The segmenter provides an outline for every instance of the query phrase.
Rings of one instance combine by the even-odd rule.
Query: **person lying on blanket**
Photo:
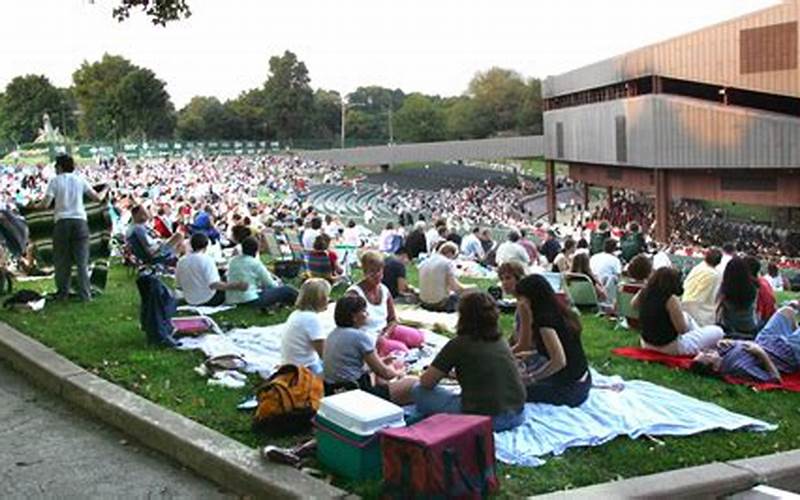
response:
[[[682,311],[679,297],[683,294],[679,270],[672,267],[662,267],[653,272],[644,288],[633,297],[630,305],[639,311],[641,326],[641,344],[643,348],[651,349],[669,355],[694,355],[705,349],[713,347],[724,335],[723,330],[717,325],[700,326],[687,314]]]
[[[751,379],[760,382],[782,382],[781,373],[796,373],[800,368],[800,331],[797,327],[797,310],[793,307],[784,307],[775,312],[753,341],[720,340],[715,349],[702,352],[695,356],[690,370],[703,374],[726,375]]]
[[[437,413],[466,413],[492,416],[494,431],[509,430],[518,426],[524,421],[525,388],[509,345],[503,340],[498,327],[499,312],[493,298],[485,292],[469,292],[461,297],[458,308],[459,318],[457,329],[457,337],[446,344],[420,378],[419,383],[412,388],[412,395],[418,411],[425,416]],[[461,388],[460,395],[440,386],[439,382],[453,370]]]
[[[361,258],[361,266],[364,273],[364,278],[349,288],[346,293],[358,295],[366,301],[369,315],[363,328],[375,340],[379,356],[385,356],[396,350],[404,351],[408,348],[418,347],[424,343],[424,334],[416,329],[397,323],[394,301],[388,287],[382,283],[384,272],[384,261],[381,253],[374,251],[366,251]]]
[[[334,394],[343,390],[360,389],[400,405],[409,404],[411,400],[411,388],[417,381],[416,377],[406,376],[404,366],[399,366],[390,358],[381,358],[376,354],[375,343],[363,328],[368,320],[368,310],[366,301],[360,296],[353,294],[346,294],[335,303],[334,319],[337,326],[328,336],[324,344],[323,370],[326,395]]]
[[[527,401],[574,407],[580,406],[588,397],[592,382],[580,336],[582,328],[579,316],[566,305],[558,300],[555,293],[545,277],[539,274],[532,274],[521,279],[516,285],[518,337],[512,349],[517,356],[523,360],[523,380],[526,384]]]

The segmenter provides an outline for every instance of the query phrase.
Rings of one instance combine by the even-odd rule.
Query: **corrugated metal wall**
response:
[[[672,168],[800,168],[800,119],[782,115],[711,103],[695,99],[664,95],[648,95],[634,98],[581,106],[546,112],[544,116],[545,138],[544,150],[547,158],[579,163]],[[617,116],[625,116],[627,132],[626,142],[628,162],[617,162]],[[555,128],[558,122],[563,124],[564,135],[563,158],[557,156]]]
[[[557,76],[547,78],[543,84],[543,96],[547,98],[576,92],[652,74],[688,80],[777,94],[800,97],[800,69],[796,66],[792,69],[773,71],[765,71],[743,74],[741,70],[740,36],[741,30],[770,26],[793,21],[797,22],[800,15],[800,0],[789,0],[782,4],[647,47]],[[800,53],[800,37],[795,36],[795,50]],[[766,52],[763,57],[771,57]]]

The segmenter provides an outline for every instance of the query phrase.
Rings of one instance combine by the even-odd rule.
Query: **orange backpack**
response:
[[[283,365],[262,385],[257,390],[258,405],[253,420],[253,429],[269,434],[289,434],[301,432],[308,430],[311,424],[311,418],[317,413],[324,390],[323,379],[314,375],[307,367],[292,365]]]

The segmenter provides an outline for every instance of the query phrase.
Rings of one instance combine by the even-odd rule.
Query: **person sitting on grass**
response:
[[[234,282],[244,282],[249,286],[244,290],[226,290],[226,303],[253,306],[263,309],[279,304],[289,305],[294,303],[298,295],[297,290],[290,286],[281,284],[278,279],[271,275],[259,258],[258,247],[258,241],[251,236],[243,240],[241,244],[242,254],[231,259],[228,270],[228,280]]]
[[[438,312],[455,312],[459,295],[472,287],[461,283],[456,277],[453,261],[458,253],[458,248],[453,242],[445,242],[427,259],[419,267],[419,291],[421,306],[426,310]]]
[[[498,327],[499,312],[493,298],[486,293],[477,291],[464,294],[459,303],[459,319],[455,338],[448,342],[421,376],[418,384],[413,387],[412,394],[418,412],[425,416],[437,413],[464,413],[492,416],[494,431],[511,430],[524,422],[525,389],[514,357],[508,344],[503,340]],[[440,386],[439,382],[453,371],[461,389],[459,394]]]
[[[782,307],[772,316],[753,341],[740,341],[725,339],[719,341],[714,349],[704,351],[696,355],[691,366],[692,371],[703,374],[726,375],[750,379],[759,382],[782,382],[781,374],[796,373],[800,368],[800,331],[797,327],[797,310],[793,307]]]
[[[775,293],[770,283],[765,277],[761,275],[761,262],[757,257],[747,255],[744,259],[748,266],[758,288],[756,302],[756,314],[759,325],[764,325],[772,316],[776,311],[776,303],[777,301]]]
[[[179,259],[176,268],[175,276],[177,285],[183,292],[186,303],[195,306],[205,306],[214,307],[222,305],[225,301],[225,290],[238,290],[243,291],[247,289],[247,283],[241,282],[226,282],[221,280],[216,264],[213,259],[206,254],[206,250],[209,244],[209,238],[203,233],[195,233],[189,241],[193,252]]]
[[[395,350],[404,350],[409,347],[418,347],[424,342],[424,335],[419,330],[406,326],[398,324],[396,314],[394,300],[387,286],[382,283],[384,275],[384,261],[381,253],[374,251],[366,251],[361,258],[361,265],[364,275],[363,279],[349,288],[346,293],[355,294],[363,298],[366,302],[369,315],[363,328],[376,342],[379,354],[386,355]]]
[[[312,277],[322,278],[334,284],[345,279],[344,274],[344,270],[339,263],[338,255],[330,249],[331,237],[324,233],[320,233],[315,239],[313,245],[313,250],[307,253],[307,259],[308,271]]]
[[[706,253],[703,261],[693,267],[685,279],[683,285],[684,291],[681,298],[683,310],[689,313],[700,326],[714,325],[716,321],[716,294],[719,286],[721,275],[716,268],[721,263],[722,254],[718,248],[711,248]]]
[[[633,297],[631,305],[634,309],[638,309],[641,326],[641,347],[658,351],[668,355],[694,355],[703,350],[713,347],[724,335],[723,329],[715,325],[701,327],[687,314],[682,311],[679,296],[683,293],[679,271],[672,267],[663,267],[655,271],[648,280],[644,288]]]
[[[569,274],[582,274],[589,278],[595,290],[599,302],[603,303],[607,302],[607,298],[606,291],[599,279],[595,275],[592,270],[590,264],[590,258],[588,253],[577,253],[573,256],[571,271],[566,277],[567,282],[571,282],[571,277]]]
[[[516,291],[519,330],[517,342],[512,346],[512,350],[524,363],[523,380],[526,384],[527,401],[574,407],[580,406],[588,397],[592,382],[580,336],[582,328],[578,314],[559,300],[546,278],[538,273],[525,277],[516,284]]]
[[[295,305],[296,309],[290,314],[285,325],[281,341],[281,363],[308,367],[314,374],[321,374],[326,332],[323,329],[320,319],[320,313],[324,312],[327,308],[331,286],[329,282],[320,278],[312,278],[305,281],[301,287]]]
[[[182,233],[176,232],[168,239],[160,241],[153,238],[147,224],[150,219],[150,215],[147,209],[142,205],[135,205],[131,211],[132,223],[126,232],[126,241],[131,248],[133,254],[145,264],[154,264],[165,263],[174,265],[178,256],[183,253],[184,238]]]
[[[384,260],[384,270],[382,282],[389,290],[396,303],[401,303],[412,304],[417,302],[417,291],[408,283],[406,266],[411,262],[408,250],[404,245],[397,250],[393,256],[387,256]]]
[[[409,404],[411,400],[411,388],[417,382],[417,378],[406,376],[404,368],[396,365],[390,357],[380,359],[376,352],[374,339],[363,329],[368,319],[367,303],[362,296],[354,294],[346,294],[336,302],[334,317],[336,327],[328,336],[325,342],[323,359],[325,388],[325,393],[329,395],[345,390],[360,389],[400,405]]]
[[[756,307],[758,291],[758,284],[746,262],[743,258],[736,256],[729,260],[723,271],[722,279],[717,298],[717,322],[725,330],[726,334],[752,339],[758,331],[758,326],[756,312]]]
[[[628,279],[627,283],[631,284],[644,285],[651,274],[652,274],[653,268],[652,260],[646,254],[638,254],[631,259],[626,269]]]

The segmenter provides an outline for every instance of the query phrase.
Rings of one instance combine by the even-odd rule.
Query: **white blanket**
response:
[[[549,455],[560,455],[568,448],[601,445],[619,436],[629,436],[632,440],[644,435],[661,436],[686,436],[716,429],[762,431],[774,430],[777,426],[729,411],[715,404],[699,400],[649,382],[639,380],[625,381],[621,377],[600,375],[593,371],[594,385],[623,384],[624,389],[620,391],[593,388],[587,401],[578,408],[540,404],[525,404],[526,422],[514,430],[495,434],[496,457],[506,463],[524,466],[538,466],[545,463],[542,457]]]

